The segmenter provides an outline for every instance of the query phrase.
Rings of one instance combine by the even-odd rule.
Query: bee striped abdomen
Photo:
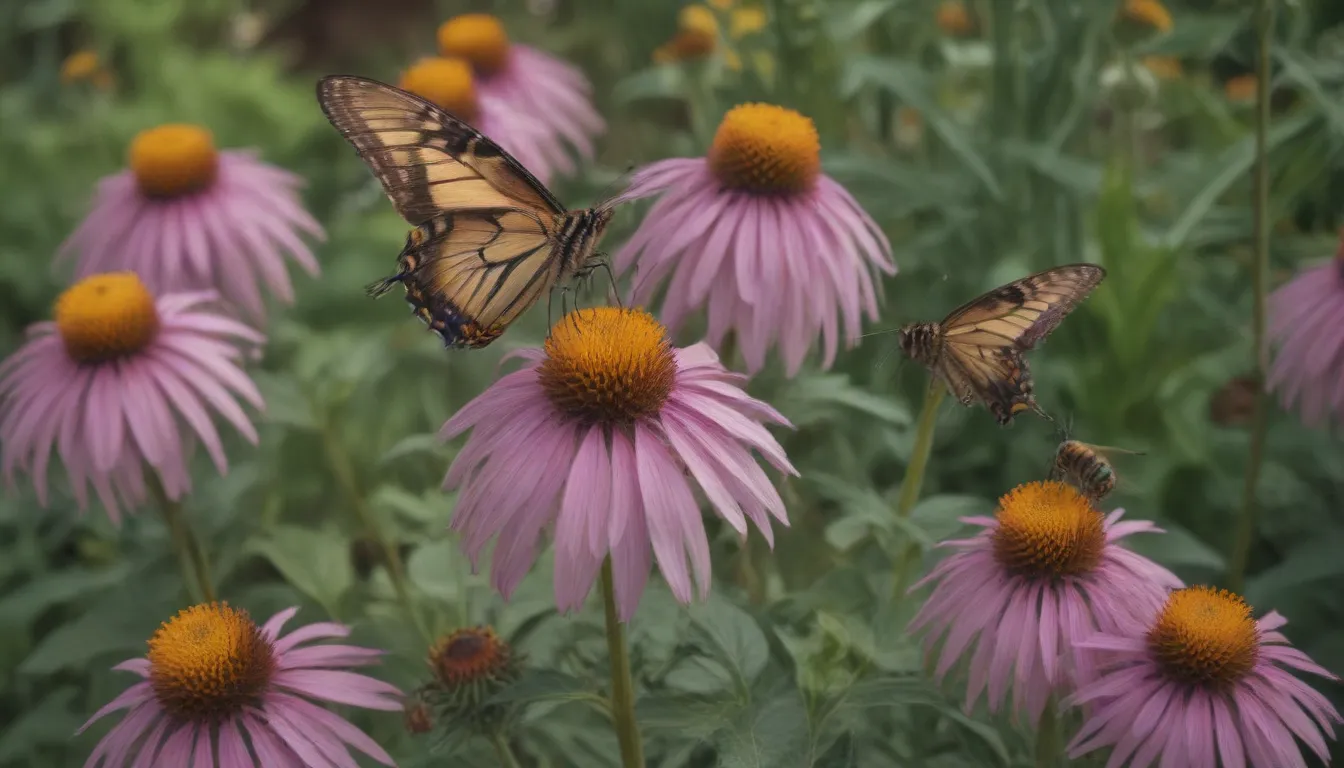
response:
[[[1067,440],[1060,445],[1056,455],[1055,470],[1056,475],[1073,485],[1084,495],[1098,502],[1107,496],[1114,490],[1116,483],[1116,476],[1113,468],[1107,459],[1089,445],[1073,440]]]

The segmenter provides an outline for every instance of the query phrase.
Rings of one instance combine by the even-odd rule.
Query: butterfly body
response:
[[[1001,425],[1008,425],[1017,414],[1030,409],[1050,419],[1035,401],[1030,372],[1024,353],[1046,338],[1070,311],[1106,277],[1103,268],[1090,264],[1072,264],[1033,274],[995,289],[954,310],[940,322],[910,323],[899,330],[898,343],[903,352],[938,376],[962,405],[970,406],[978,400],[984,403]]]
[[[399,213],[413,226],[399,257],[397,274],[369,285],[369,295],[378,296],[400,283],[413,310],[451,348],[481,348],[497,339],[515,319],[558,285],[586,272],[613,211],[608,205],[569,211],[514,158],[475,129],[423,99],[383,83],[358,77],[328,76],[318,83],[318,99],[327,117],[357,151],[381,183]]]

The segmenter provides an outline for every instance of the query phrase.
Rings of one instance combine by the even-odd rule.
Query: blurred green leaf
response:
[[[349,546],[345,538],[330,528],[308,529],[287,525],[279,525],[266,532],[264,536],[253,537],[247,543],[245,551],[263,556],[281,572],[287,582],[320,604],[332,616],[340,616],[340,599],[354,582],[354,573],[350,559]]]

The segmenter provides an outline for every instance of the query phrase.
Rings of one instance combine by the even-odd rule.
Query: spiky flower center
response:
[[[675,356],[665,328],[647,312],[639,309],[598,307],[573,311],[553,327],[544,345],[546,357],[537,370],[543,388],[558,410],[579,421],[596,424],[627,424],[658,413],[672,392],[677,369]]]
[[[437,105],[456,117],[470,123],[478,117],[478,106],[471,64],[465,58],[426,57],[415,63],[402,74],[399,87],[404,90],[415,94]]]
[[[1164,4],[1158,0],[1126,0],[1121,12],[1124,18],[1132,22],[1155,29],[1160,32],[1169,32],[1173,25],[1171,14]]]
[[[1038,481],[1019,486],[1000,498],[997,513],[998,526],[992,534],[993,551],[998,562],[1007,570],[1024,576],[1052,578],[1088,574],[1100,564],[1105,544],[1104,518],[1080,492],[1067,483]]]
[[[486,625],[472,628],[460,629],[440,639],[431,650],[429,662],[439,682],[450,689],[494,679],[507,670],[511,661],[511,650],[507,643],[498,638],[492,628]]]
[[[133,355],[141,351],[153,341],[159,329],[159,318],[154,298],[134,272],[118,272],[93,275],[78,282],[59,295],[55,307],[55,323],[67,352],[76,362],[97,363]]]
[[[217,176],[218,156],[211,133],[203,127],[189,124],[165,124],[140,132],[132,141],[129,151],[129,163],[141,193],[151,197],[175,197],[199,191],[211,185]]]
[[[1246,676],[1255,667],[1259,651],[1259,633],[1249,605],[1239,595],[1205,586],[1198,586],[1173,591],[1146,638],[1154,658],[1167,675],[1183,682],[1218,689],[1230,687]]]
[[[474,13],[460,15],[445,21],[438,29],[437,36],[439,51],[443,56],[464,58],[482,74],[491,74],[502,69],[507,63],[509,51],[509,39],[502,23],[497,17],[487,14]]]
[[[157,700],[168,714],[180,720],[195,722],[217,722],[258,703],[271,681],[276,667],[273,646],[245,611],[232,608],[226,603],[207,603],[181,610],[173,619],[161,625],[149,642],[150,681]]]
[[[736,106],[726,114],[717,130],[708,155],[709,166],[721,183],[730,188],[765,194],[791,194],[811,190],[820,172],[820,145],[819,136],[812,120],[793,110],[768,104],[750,103]]]
[[[960,0],[946,0],[938,6],[936,14],[936,23],[940,30],[946,34],[954,36],[966,35],[974,30],[974,22],[965,3]]]

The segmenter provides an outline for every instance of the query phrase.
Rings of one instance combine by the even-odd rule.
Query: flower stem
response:
[[[199,603],[215,602],[216,594],[203,548],[191,528],[184,514],[180,501],[170,499],[154,471],[150,469],[145,472],[147,485],[158,506],[169,531],[184,579],[193,600]]]
[[[364,494],[359,486],[351,457],[337,434],[329,425],[322,430],[324,449],[332,471],[366,533],[378,545],[392,585],[409,618],[427,643],[433,640],[412,600],[403,563],[396,545],[387,537],[379,526]]]
[[[896,509],[897,518],[908,518],[918,500],[932,447],[938,409],[948,389],[936,378],[932,378],[926,392],[917,424],[911,458],[903,482]],[[918,554],[918,544],[912,540],[907,543],[895,565],[894,583],[891,599],[898,600],[904,586],[910,561]]]
[[[623,768],[644,768],[645,764],[643,754],[641,738],[635,716],[633,683],[627,646],[622,625],[618,616],[613,572],[611,560],[607,558],[602,567],[602,588],[604,600],[606,632],[612,679],[611,707],[614,724],[618,738]]]
[[[520,768],[520,764],[517,759],[504,734],[500,731],[496,730],[489,735],[502,768]]]
[[[1232,591],[1241,593],[1256,526],[1258,486],[1267,432],[1267,411],[1264,387],[1267,365],[1265,344],[1268,271],[1270,239],[1269,204],[1269,164],[1267,141],[1270,119],[1271,50],[1274,15],[1272,0],[1256,0],[1254,25],[1257,42],[1257,109],[1255,121],[1255,164],[1253,202],[1255,249],[1252,270],[1252,280],[1254,300],[1252,320],[1255,392],[1249,455],[1246,468],[1241,512],[1228,562],[1227,585]]]
[[[1052,696],[1047,703],[1039,723],[1035,747],[1035,768],[1057,768],[1062,750],[1062,743],[1059,720],[1055,698]]]

